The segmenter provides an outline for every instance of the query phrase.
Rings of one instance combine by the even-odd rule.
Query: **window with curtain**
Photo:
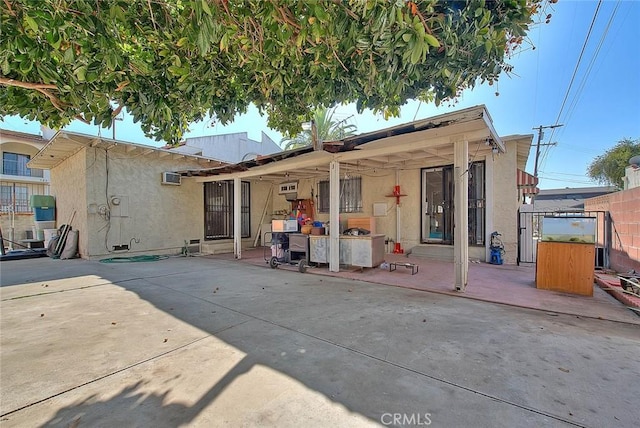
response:
[[[340,191],[340,213],[350,213],[363,212],[361,183],[362,183],[361,177],[350,177],[352,178],[341,179],[339,187]],[[318,189],[319,197],[318,212],[325,213],[329,213],[329,192],[330,194],[329,180],[319,181]]]
[[[205,183],[204,189],[205,207],[205,240],[225,239],[229,239],[233,238],[234,223],[233,224],[234,201],[233,195],[234,183],[230,180],[225,181]],[[250,182],[241,182],[241,237],[245,238],[250,237]]]

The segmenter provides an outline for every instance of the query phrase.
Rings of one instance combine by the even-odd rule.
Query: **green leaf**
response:
[[[422,55],[423,49],[422,50],[422,45],[418,43],[416,43],[416,44],[411,52],[411,55],[410,60],[413,65],[418,64]]]
[[[490,40],[486,40],[484,44],[486,54],[490,54],[492,47],[493,46],[491,41]]]
[[[87,67],[85,66],[81,66],[77,68],[76,68],[74,72],[77,78],[80,82],[84,82],[86,79]]]
[[[25,14],[24,17],[24,19],[29,27],[30,29],[31,27],[32,31],[37,32],[38,30],[38,25],[34,19],[29,16]]]
[[[68,64],[73,62],[75,57],[74,52],[72,47],[70,47],[65,50],[63,58],[65,63],[67,63]]]
[[[409,42],[412,38],[412,34],[410,33],[405,33],[402,35],[402,39],[406,42]]]
[[[431,46],[436,47],[440,47],[440,42],[433,36],[429,34],[425,34],[424,37],[427,43]]]
[[[20,62],[20,67],[19,65],[20,71],[24,74],[26,74],[31,71],[32,67],[33,67],[33,63],[31,59],[28,58]]]
[[[207,15],[212,16],[212,12],[210,8],[209,7],[207,0],[201,0],[201,2],[203,10]]]

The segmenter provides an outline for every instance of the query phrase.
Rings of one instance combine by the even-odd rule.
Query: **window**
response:
[[[444,166],[444,167],[424,169],[422,173],[422,191],[423,195],[422,210],[423,214],[422,221],[422,242],[452,244],[454,228],[454,187],[453,166]],[[476,245],[483,246],[485,242],[485,208],[486,204],[485,181],[485,166],[483,162],[471,163],[469,169],[468,192],[468,227],[469,245]]]
[[[30,161],[30,156],[28,155],[12,153],[8,152],[3,152],[3,174],[9,175],[22,176],[31,176],[30,169],[25,165]]]
[[[363,209],[362,204],[361,181],[361,177],[353,177],[353,178],[340,179],[340,213],[347,213],[362,212]],[[319,205],[318,212],[323,213],[329,213],[329,203],[330,197],[329,180],[319,181]]]
[[[234,226],[233,221],[233,181],[227,181],[205,183],[204,191],[205,205],[205,239],[209,240],[220,239],[232,239]],[[248,182],[241,182],[241,237],[245,238],[250,237],[250,186]]]
[[[28,187],[15,184],[0,185],[0,191],[1,211],[4,213],[10,212],[21,213],[28,213],[31,211],[29,205],[29,196]]]

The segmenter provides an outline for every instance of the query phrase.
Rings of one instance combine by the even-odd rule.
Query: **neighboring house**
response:
[[[575,211],[584,211],[584,200],[614,192],[618,189],[612,186],[604,186],[602,187],[568,188],[560,189],[554,189],[540,190],[537,194],[534,199],[532,211],[535,212]]]
[[[41,169],[29,168],[27,164],[48,141],[41,136],[32,134],[0,129],[0,149],[2,156],[2,166],[0,172],[0,225],[4,238],[17,242],[31,236],[34,225],[34,217],[30,202],[31,195],[49,195],[49,172]]]
[[[84,258],[101,258],[120,254],[128,249],[132,253],[156,254],[179,253],[187,243],[198,243],[202,239],[204,217],[202,185],[192,180],[182,180],[179,175],[169,173],[174,169],[197,168],[223,165],[222,162],[200,156],[178,153],[164,149],[59,130],[29,163],[29,168],[50,169],[51,183],[51,194],[56,197],[57,225],[71,224],[72,228],[79,231],[79,253]]]
[[[251,247],[261,233],[261,225],[282,217],[296,207],[279,189],[286,182],[298,189],[296,199],[311,201],[314,220],[330,223],[330,270],[339,271],[338,246],[340,230],[345,228],[349,218],[367,218],[376,230],[405,250],[454,261],[456,290],[465,290],[469,259],[489,261],[491,232],[501,232],[506,252],[505,263],[515,263],[517,240],[517,213],[521,202],[517,171],[525,168],[533,135],[519,135],[501,138],[496,132],[486,107],[482,105],[332,142],[324,142],[319,150],[307,147],[249,159],[235,164],[227,164],[196,155],[63,132],[59,132],[31,162],[32,167],[51,169],[52,194],[57,198],[58,218],[63,220],[76,211],[73,227],[80,230],[80,252],[83,257],[102,257],[125,245],[134,253],[178,253],[184,241],[201,241],[203,253],[233,252],[237,258],[242,258],[242,249]],[[162,185],[159,179],[163,170],[181,173],[182,186]]]
[[[181,153],[197,155],[220,160],[231,163],[237,163],[263,155],[273,154],[282,150],[278,145],[263,132],[261,141],[256,141],[248,138],[248,134],[245,132],[241,133],[237,133],[188,138],[177,147],[164,147]]]

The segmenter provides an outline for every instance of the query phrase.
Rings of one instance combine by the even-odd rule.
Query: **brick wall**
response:
[[[640,187],[639,187],[585,200],[585,211],[594,211],[601,210],[610,212],[612,221],[613,239],[610,257],[611,268],[619,272],[626,272],[632,269],[640,273]]]

